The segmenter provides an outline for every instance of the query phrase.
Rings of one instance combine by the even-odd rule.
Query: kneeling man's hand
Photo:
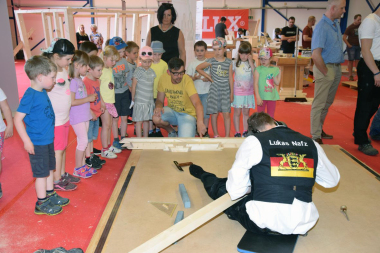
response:
[[[164,113],[164,108],[155,108],[154,111],[154,116],[161,117],[161,113]]]
[[[200,137],[202,137],[206,132],[206,127],[204,123],[202,122],[204,121],[198,121],[197,124],[197,129]]]

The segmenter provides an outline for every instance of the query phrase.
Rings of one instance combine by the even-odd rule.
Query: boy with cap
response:
[[[127,77],[129,70],[128,64],[125,58],[125,51],[127,44],[119,37],[113,37],[109,42],[109,46],[113,46],[119,51],[119,60],[113,68],[113,72],[115,89],[115,105],[118,115],[118,117],[113,117],[112,130],[114,138],[113,146],[119,149],[122,149],[120,142],[119,144],[118,130],[118,126],[119,118],[121,118],[120,131],[121,139],[125,138],[127,130],[127,119],[130,114],[130,110],[129,107],[131,102],[130,97],[130,91],[127,84]]]
[[[165,51],[163,48],[163,43],[160,41],[152,41],[151,43],[151,47],[153,51],[153,62],[151,66],[151,69],[155,72],[156,76],[154,80],[154,88],[153,92],[154,102],[156,101],[157,95],[157,89],[159,80],[162,75],[163,74],[167,72],[168,68],[168,66],[166,62],[161,59],[162,56]],[[162,132],[161,134],[160,128],[156,128],[154,132],[153,127],[153,123],[151,120],[150,124],[149,135],[147,136],[152,137],[163,137]]]
[[[276,100],[279,100],[279,95],[277,89],[274,85],[279,85],[281,78],[281,72],[279,68],[270,65],[270,62],[273,55],[271,48],[262,48],[259,53],[260,66],[257,67],[254,74],[254,80],[255,92],[257,104],[257,112],[263,112],[267,107],[267,112],[273,119],[276,106]]]
[[[14,124],[20,136],[24,143],[24,148],[29,154],[33,175],[36,179],[35,186],[38,199],[35,206],[35,214],[57,215],[62,211],[62,206],[69,204],[69,200],[61,197],[54,191],[53,174],[56,164],[54,149],[54,136],[55,114],[50,100],[46,91],[54,86],[57,69],[56,65],[50,60],[43,56],[34,56],[26,62],[24,68],[26,73],[31,82],[31,86],[27,89],[22,98],[14,118]]]

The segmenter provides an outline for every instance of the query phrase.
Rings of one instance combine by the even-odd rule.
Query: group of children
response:
[[[99,157],[113,159],[122,151],[119,136],[123,139],[127,136],[128,117],[132,116],[137,137],[162,136],[160,129],[153,126],[152,119],[157,93],[158,80],[168,69],[168,65],[160,58],[165,51],[161,41],[152,41],[151,47],[145,46],[139,51],[139,46],[131,41],[125,43],[119,36],[106,41],[106,46],[98,57],[98,49],[94,43],[86,42],[81,44],[80,50],[76,50],[70,41],[60,38],[54,39],[50,47],[44,50],[41,56],[34,56],[27,61],[24,68],[31,83],[21,100],[14,118],[14,124],[29,155],[38,199],[35,206],[35,214],[56,215],[62,211],[62,207],[70,203],[69,199],[59,196],[56,191],[68,191],[75,190],[81,178],[90,178],[107,162]],[[241,43],[237,60],[233,62],[225,56],[226,40],[217,37],[213,42],[215,57],[206,60],[207,44],[203,41],[197,41],[194,46],[195,60],[188,65],[187,74],[192,77],[204,109],[204,123],[208,127],[210,114],[214,137],[218,137],[217,116],[219,112],[223,113],[226,137],[230,131],[230,119],[231,107],[234,107],[234,124],[236,131],[235,137],[247,136],[247,120],[250,108],[255,108],[255,94],[259,112],[266,110],[273,117],[275,106],[278,95],[275,85],[279,85],[280,73],[278,68],[270,66],[271,50],[266,48],[262,49],[259,54],[261,66],[255,67],[251,53],[252,49],[249,43]],[[9,125],[0,122],[0,158],[5,138],[13,136],[12,118],[5,94],[0,90],[0,106]],[[65,171],[66,152],[70,124],[78,138],[75,156],[75,168],[72,175]],[[101,150],[95,149],[92,142],[98,138],[100,120],[101,118]],[[239,133],[240,114],[243,114],[243,134]],[[135,65],[139,56],[140,66]],[[119,117],[121,122],[119,130]]]

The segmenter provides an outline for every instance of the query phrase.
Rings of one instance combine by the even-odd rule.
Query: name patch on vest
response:
[[[310,156],[304,153],[301,153],[294,150],[289,149],[285,150],[281,150],[287,152],[281,152],[280,149],[271,149],[270,152],[271,174],[272,177],[295,177],[314,178],[314,159]]]

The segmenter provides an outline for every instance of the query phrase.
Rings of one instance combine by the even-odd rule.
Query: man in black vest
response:
[[[280,124],[264,112],[252,114],[248,120],[249,131],[254,133],[246,138],[238,150],[234,164],[228,173],[228,178],[221,179],[210,173],[206,172],[200,167],[196,165],[190,165],[190,173],[195,177],[201,179],[208,194],[212,199],[216,199],[228,192],[232,200],[237,199],[247,194],[247,196],[224,211],[230,219],[238,221],[243,227],[252,232],[259,233],[304,234],[313,227],[319,218],[319,214],[312,200],[312,188],[315,182],[326,188],[336,187],[340,179],[339,171],[328,159],[320,145],[311,139]]]

